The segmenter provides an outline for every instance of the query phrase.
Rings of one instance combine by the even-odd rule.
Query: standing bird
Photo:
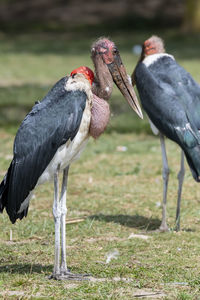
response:
[[[25,118],[20,127],[16,135],[14,143],[14,156],[9,168],[0,186],[0,211],[6,210],[12,223],[18,219],[22,219],[28,212],[29,202],[34,189],[39,184],[41,184],[49,180],[54,179],[54,192],[53,213],[55,225],[55,259],[53,273],[51,278],[58,279],[76,279],[81,280],[84,275],[73,274],[67,269],[66,258],[65,223],[67,209],[66,204],[67,183],[69,167],[73,161],[77,160],[86,145],[90,135],[96,138],[104,131],[109,120],[109,107],[106,101],[97,96],[103,96],[106,98],[110,97],[112,90],[112,78],[120,90],[134,110],[141,116],[142,116],[138,101],[133,89],[129,82],[118,51],[113,42],[104,38],[97,41],[92,47],[92,58],[94,62],[96,73],[95,83],[93,71],[86,67],[81,67],[74,70],[69,77],[65,77],[59,80],[48,93],[41,102],[37,102],[30,112]],[[59,195],[58,175],[60,171],[63,171],[63,178],[60,198]],[[92,88],[95,93],[92,93]]]
[[[200,85],[177,63],[172,55],[165,53],[163,40],[156,36],[153,36],[144,42],[140,59],[132,75],[132,83],[136,85],[138,90],[142,105],[152,123],[152,128],[154,132],[160,135],[160,139],[162,152],[163,170],[163,203],[162,222],[160,228],[161,231],[168,231],[166,220],[166,211],[167,191],[169,174],[169,170],[165,146],[164,135],[178,144],[182,148],[181,159],[181,166],[178,175],[179,184],[176,217],[176,230],[180,230],[180,209],[182,186],[184,178],[184,155],[185,155],[194,179],[198,182],[200,181],[200,90]]]

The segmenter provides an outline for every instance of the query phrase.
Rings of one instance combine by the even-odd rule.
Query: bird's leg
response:
[[[57,252],[55,252],[55,260],[56,264],[55,264],[58,268],[59,272],[53,274],[52,278],[59,280],[86,280],[88,279],[87,274],[74,274],[70,272],[67,268],[66,257],[66,218],[67,208],[66,204],[67,192],[67,186],[68,176],[69,166],[64,169],[63,174],[63,178],[61,190],[61,194],[59,203],[60,213],[60,217],[59,221],[60,226],[59,231],[61,228],[61,265],[59,266],[59,257],[58,255],[58,260],[56,259],[57,255],[56,257]],[[60,251],[60,243],[59,245],[58,254]],[[60,241],[60,237],[59,235],[59,239]],[[60,230],[59,233],[60,235]],[[57,264],[58,261],[58,265]]]
[[[176,219],[175,230],[178,231],[180,230],[180,207],[181,201],[182,187],[184,179],[185,172],[184,163],[184,153],[182,149],[181,152],[181,161],[180,170],[177,177],[178,179],[179,184],[178,187],[178,197],[177,202]]]
[[[61,233],[61,274],[65,274],[67,272],[66,255],[66,218],[67,208],[66,204],[67,190],[67,186],[68,176],[69,166],[65,168],[63,172],[63,178],[61,192]]]
[[[165,143],[164,137],[160,132],[160,139],[162,154],[162,155],[163,173],[162,171],[163,179],[163,196],[162,213],[162,220],[159,230],[164,232],[169,230],[167,225],[166,218],[166,209],[167,197],[167,193],[169,174],[169,170],[167,157]]]
[[[57,275],[58,277],[60,274],[60,226],[61,210],[59,198],[59,187],[58,176],[59,170],[58,168],[56,172],[54,175],[54,194],[53,213],[55,225],[55,258],[53,274],[52,274],[51,278],[53,278],[57,279]]]

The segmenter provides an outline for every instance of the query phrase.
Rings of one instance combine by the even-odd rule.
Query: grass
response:
[[[112,117],[106,133],[97,141],[90,140],[86,150],[81,157],[70,169],[68,196],[68,219],[85,217],[83,222],[67,225],[67,262],[72,271],[79,273],[84,272],[91,273],[96,280],[89,282],[67,282],[51,281],[46,278],[52,273],[54,254],[54,227],[52,213],[53,184],[49,183],[38,187],[31,202],[28,217],[12,226],[5,212],[0,217],[0,298],[6,299],[131,299],[137,296],[152,294],[152,299],[200,299],[200,264],[199,260],[200,246],[199,230],[200,226],[200,192],[187,167],[182,202],[181,223],[182,229],[178,234],[173,230],[174,226],[177,186],[176,175],[179,169],[180,151],[174,143],[167,141],[167,147],[171,172],[168,196],[168,221],[171,231],[164,234],[156,232],[160,224],[161,215],[162,183],[160,147],[158,138],[151,135],[147,120],[141,121],[131,112],[115,87],[111,101]],[[92,67],[89,51],[91,42],[103,33],[85,32],[83,41],[81,33],[71,34],[26,34],[15,36],[1,34],[0,39],[0,174],[2,179],[11,161],[14,136],[20,123],[35,101],[42,98],[54,82],[78,66],[84,64]],[[167,49],[177,57],[178,61],[190,71],[196,80],[200,81],[199,67],[199,52],[200,40],[198,36],[185,37],[172,31],[155,33],[162,35],[166,40]],[[123,32],[119,31],[103,32],[112,37],[120,49],[121,55],[129,73],[131,73],[138,58],[131,53],[132,45],[140,43],[154,32],[137,32],[131,31]],[[106,263],[109,252],[119,251],[116,258]],[[125,146],[126,152],[120,151],[120,146]],[[14,239],[10,242],[10,230]],[[143,235],[137,238],[133,234]]]
[[[176,175],[179,165],[179,148],[168,140],[167,144],[171,173],[168,197],[168,222],[171,229],[169,233],[162,234],[155,231],[160,225],[161,209],[157,204],[161,201],[162,193],[161,163],[159,141],[154,137],[144,135],[111,133],[105,135],[95,142],[91,140],[85,152],[77,163],[71,166],[69,180],[68,201],[68,219],[86,216],[85,222],[67,225],[67,259],[69,266],[73,272],[90,272],[97,280],[93,282],[64,282],[48,281],[47,276],[51,274],[53,266],[54,232],[52,209],[53,185],[49,184],[38,187],[31,203],[28,217],[15,225],[11,225],[6,214],[1,215],[1,228],[0,239],[1,243],[0,292],[3,298],[9,295],[21,296],[25,299],[31,296],[35,299],[45,297],[49,299],[125,299],[132,299],[133,294],[162,292],[166,299],[198,299],[200,278],[199,269],[199,255],[200,241],[199,234],[200,214],[199,203],[200,193],[197,185],[193,180],[188,168],[183,192],[182,215],[181,219],[182,229],[179,233],[173,232],[174,222],[177,184]],[[6,170],[12,150],[13,135],[1,129],[0,168],[2,175]],[[106,265],[106,256],[115,249],[119,252],[119,256]],[[146,235],[149,239],[131,238],[132,233]],[[126,152],[117,151],[119,144],[128,147]],[[10,229],[13,233],[13,241],[9,241]]]

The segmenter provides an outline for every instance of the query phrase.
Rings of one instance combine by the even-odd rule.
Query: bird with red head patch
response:
[[[93,71],[89,68],[85,66],[82,66],[78,68],[73,70],[70,75],[72,76],[73,75],[78,74],[76,73],[85,74],[83,75],[87,78],[91,85],[92,85],[92,84],[94,80],[94,75]]]
[[[184,164],[184,154],[187,161],[194,179],[200,183],[200,91],[200,86],[185,69],[178,64],[173,56],[165,52],[164,43],[162,39],[156,36],[152,36],[143,43],[141,56],[137,65],[132,75],[132,81],[136,86],[138,90],[142,105],[150,120],[150,124],[152,129],[155,134],[159,134],[160,138],[162,152],[163,172],[163,202],[162,221],[160,227],[160,231],[168,231],[166,216],[167,188],[168,186],[169,170],[164,137],[165,136],[178,144],[181,149],[181,164],[178,176],[179,185],[178,188],[178,194],[175,229],[180,230],[180,208],[182,188],[185,173]]]
[[[15,138],[14,145],[14,154],[13,159],[7,172],[0,185],[0,213],[5,208],[12,223],[15,223],[17,219],[21,219],[27,215],[31,197],[36,186],[52,179],[54,182],[54,192],[53,213],[55,225],[55,259],[53,272],[51,278],[56,279],[75,279],[80,280],[86,277],[81,274],[73,274],[68,270],[66,260],[65,222],[67,209],[66,204],[67,185],[69,166],[78,159],[86,145],[90,136],[97,138],[103,133],[108,123],[110,114],[109,106],[106,100],[110,98],[114,81],[127,101],[140,117],[143,117],[133,88],[129,81],[124,67],[120,58],[119,52],[113,42],[103,38],[92,45],[92,57],[95,68],[95,76],[92,70],[87,67],[82,66],[72,71],[70,75],[62,78],[57,82],[42,100],[37,102],[20,126]],[[59,186],[58,175],[63,170],[63,177],[60,196],[59,193]]]

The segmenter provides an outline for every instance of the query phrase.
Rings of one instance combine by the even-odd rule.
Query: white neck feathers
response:
[[[86,79],[84,75],[80,73],[79,73],[72,77],[70,76],[67,81],[65,86],[65,90],[68,91],[74,91],[78,90],[85,91],[88,95],[91,94],[91,87],[90,82]]]
[[[174,57],[172,55],[165,53],[158,53],[156,54],[149,55],[143,60],[143,64],[144,63],[146,67],[148,67],[160,59],[160,58],[165,57],[169,57],[174,60]]]

